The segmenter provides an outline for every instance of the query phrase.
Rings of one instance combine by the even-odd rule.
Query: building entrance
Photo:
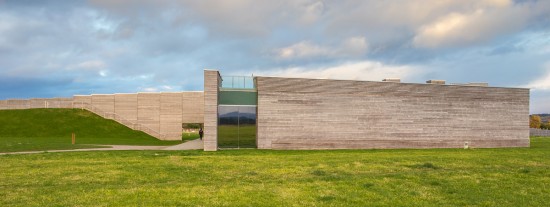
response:
[[[256,148],[256,106],[252,106],[244,105],[240,106],[232,105],[218,105],[218,112],[219,113],[218,120],[218,148]]]

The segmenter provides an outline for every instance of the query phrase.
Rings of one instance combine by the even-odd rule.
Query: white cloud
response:
[[[156,92],[159,90],[157,88],[151,87],[148,87],[144,88],[140,88],[140,90],[147,92]]]
[[[99,75],[103,77],[106,77],[108,75],[108,71],[106,70],[101,70],[100,72],[99,70]]]
[[[368,43],[365,37],[352,37],[347,39],[346,39],[341,46],[340,50],[342,54],[347,54],[362,55],[366,53],[368,48]]]
[[[284,48],[278,49],[276,50],[277,52],[278,57],[285,59],[296,58],[307,58],[319,56],[323,56],[330,55],[332,52],[328,48],[313,44],[311,42],[307,41],[303,41]]]
[[[86,61],[78,63],[74,65],[70,65],[68,68],[72,70],[85,70],[98,71],[102,70],[106,67],[106,63],[100,60],[88,60],[90,61]]]
[[[434,20],[419,27],[413,40],[413,45],[420,48],[434,48],[460,46],[465,46],[490,40],[500,36],[520,31],[529,25],[529,21],[545,13],[550,12],[550,8],[543,8],[550,5],[543,3],[537,3],[533,5],[515,4],[509,1],[501,0],[494,0],[492,1],[486,1],[485,4],[472,11],[454,12]],[[539,9],[532,9],[535,7],[543,7]]]
[[[323,46],[311,43],[310,41],[303,41],[284,48],[276,49],[275,51],[277,58],[284,59],[302,59],[306,58],[327,57],[339,57],[360,56],[366,53],[368,48],[368,44],[365,37],[352,37],[344,40],[341,44],[334,46]]]
[[[280,69],[257,73],[260,75],[289,77],[304,78],[340,79],[351,80],[359,80],[380,81],[386,78],[393,78],[410,79],[416,76],[421,76],[424,72],[421,67],[408,65],[389,65],[373,61],[364,61],[360,62],[348,63],[330,67],[311,68],[299,67]]]
[[[521,87],[530,88],[534,90],[550,90],[550,62],[546,64],[546,74],[537,79],[533,81],[526,85],[525,85]]]

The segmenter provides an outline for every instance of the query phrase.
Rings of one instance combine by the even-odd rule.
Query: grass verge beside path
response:
[[[259,150],[224,150],[216,152],[190,151],[120,151],[53,153],[0,156],[0,206],[515,206],[550,206],[550,138],[532,138],[532,148],[472,149],[371,150],[283,151]]]
[[[105,119],[88,111],[79,109],[28,109],[24,110],[0,110],[0,152],[30,151],[41,150],[67,149],[88,148],[96,148],[92,145],[173,145],[183,143],[180,141],[161,141],[143,132],[133,130],[119,123],[112,120]],[[71,145],[71,133],[76,133],[76,145]]]

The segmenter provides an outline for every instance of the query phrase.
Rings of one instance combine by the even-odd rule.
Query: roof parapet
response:
[[[451,83],[451,85],[467,86],[473,86],[488,87],[489,85],[488,83],[484,82],[471,82],[469,83]]]

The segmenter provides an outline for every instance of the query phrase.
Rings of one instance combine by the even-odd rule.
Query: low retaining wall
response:
[[[540,129],[530,128],[530,136],[543,136],[550,137],[550,130],[546,130]]]
[[[44,108],[73,108],[73,98],[35,98],[31,99],[16,99],[0,100],[0,109],[21,109]]]

